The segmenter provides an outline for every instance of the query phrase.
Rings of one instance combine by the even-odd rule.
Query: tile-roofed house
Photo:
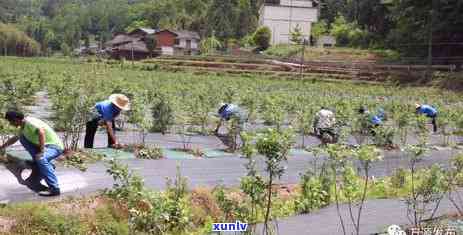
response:
[[[177,38],[180,39],[185,39],[183,38],[190,39],[195,39],[200,40],[200,37],[198,33],[196,32],[184,30],[172,30],[170,31],[176,34],[177,34]]]
[[[146,40],[153,40],[153,38],[148,36],[154,35],[154,40],[156,40],[156,49],[154,52],[160,52],[163,54],[174,55],[186,55],[197,54],[199,51],[199,46],[200,37],[198,33],[184,30],[166,30],[158,31],[154,29],[144,28],[138,28],[126,34],[118,34],[111,40],[105,43],[108,52],[109,50],[113,58],[140,59],[147,58],[151,53],[147,47]]]
[[[165,29],[167,30],[162,30],[155,33],[156,41],[157,39],[157,48],[159,48],[162,54],[171,55],[187,55],[198,54],[199,50],[200,35],[196,32],[184,30],[169,30]]]
[[[132,58],[137,60],[140,59],[144,59],[150,56],[150,54],[151,54],[144,41],[140,39],[129,42],[111,48],[111,55],[115,58],[119,59],[121,58],[132,59]]]
[[[150,28],[146,28],[140,27],[141,28],[137,28],[129,32],[128,34],[132,36],[139,36],[144,37],[148,35],[152,35],[156,33],[158,30]]]
[[[117,34],[114,38],[107,42],[105,44],[106,47],[112,47],[128,43],[132,41],[136,40],[136,38],[129,35],[123,34]]]

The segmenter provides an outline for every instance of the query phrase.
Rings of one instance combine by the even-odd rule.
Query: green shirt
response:
[[[45,145],[54,145],[59,147],[64,150],[64,146],[60,138],[54,130],[46,123],[39,119],[31,117],[26,117],[25,120],[25,124],[21,131],[21,134],[28,140],[32,143],[38,146],[39,146],[39,129],[43,128],[45,131]]]

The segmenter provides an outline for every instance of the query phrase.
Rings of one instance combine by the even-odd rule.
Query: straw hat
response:
[[[126,111],[130,110],[130,105],[129,98],[126,96],[122,94],[113,94],[109,97],[109,101],[113,104],[119,108],[124,111]]]

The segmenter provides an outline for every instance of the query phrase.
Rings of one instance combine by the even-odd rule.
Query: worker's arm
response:
[[[45,138],[46,140],[45,133],[45,129],[41,128],[40,128],[37,130],[39,139],[39,144],[38,149],[39,147],[39,152],[34,156],[35,160],[40,160],[43,156],[44,151],[45,147]]]
[[[107,131],[109,135],[112,140],[113,144],[114,143],[112,147],[116,147],[115,148],[119,147],[119,145],[116,138],[113,130],[112,121],[105,121],[106,127],[107,127]]]
[[[18,136],[14,136],[10,138],[4,143],[4,144],[0,146],[0,150],[1,148],[2,150],[12,145],[18,141],[20,137]]]
[[[221,127],[223,121],[223,117],[222,119],[221,117],[216,128],[214,131],[216,133],[218,133],[220,127]]]
[[[38,129],[39,139],[39,150],[40,152],[44,152],[45,146],[45,138],[46,140],[45,133],[45,129],[41,128]]]

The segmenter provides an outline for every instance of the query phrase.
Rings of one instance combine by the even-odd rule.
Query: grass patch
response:
[[[8,227],[8,231],[0,231],[6,234],[97,234],[129,234],[127,216],[123,215],[127,212],[117,207],[118,203],[106,198],[100,197],[88,197],[76,199],[65,199],[61,201],[44,203],[24,203],[8,205],[0,209],[0,222],[9,220],[12,224]]]
[[[371,50],[351,48],[326,48],[306,47],[304,55],[305,60],[347,60],[351,59],[360,60],[395,60],[399,58],[399,54],[393,51],[389,50]],[[282,44],[273,46],[264,52],[266,55],[271,56],[286,58],[300,59],[302,49],[301,45],[296,45]]]

